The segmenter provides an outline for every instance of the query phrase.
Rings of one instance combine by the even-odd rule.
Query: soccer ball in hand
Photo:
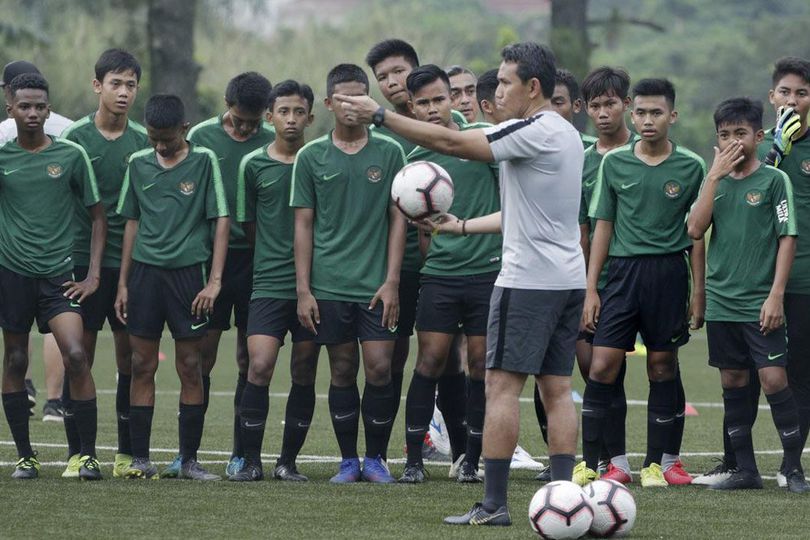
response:
[[[588,532],[593,520],[594,514],[589,501],[582,489],[572,482],[564,481],[555,481],[547,484],[536,492],[529,505],[529,517],[532,528],[541,538],[559,540],[579,538]]]
[[[403,214],[412,220],[420,220],[426,218],[433,218],[448,211],[453,201],[454,191],[452,180],[446,170],[434,163],[426,161],[418,161],[406,165],[397,173],[393,181],[391,192],[392,199]]]
[[[590,500],[594,515],[593,521],[590,530],[591,534],[598,537],[623,537],[633,528],[636,516],[636,506],[633,496],[625,486],[618,482],[611,480],[597,480],[587,485],[584,490]]]

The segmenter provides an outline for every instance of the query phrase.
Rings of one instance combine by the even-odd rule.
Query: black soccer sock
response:
[[[131,444],[129,424],[130,412],[130,395],[131,375],[118,372],[118,376],[116,392],[116,416],[117,420],[118,452],[120,454],[131,455],[132,451]]]
[[[372,458],[381,457],[387,450],[388,441],[386,437],[390,432],[390,426],[393,422],[393,412],[394,406],[392,382],[382,385],[373,385],[366,382],[364,389],[361,406],[362,415],[365,433],[366,449],[366,456]]]
[[[244,452],[241,438],[240,415],[240,405],[242,400],[242,396],[247,380],[247,375],[240,373],[238,375],[234,398],[233,439],[232,457],[244,457]]]
[[[203,395],[203,413],[206,414],[208,409],[210,396],[211,378],[210,375],[202,375]]]
[[[647,445],[647,452],[644,462],[644,467],[648,467],[652,463],[661,464],[664,450],[671,438],[677,412],[677,382],[673,380],[660,382],[649,381]]]
[[[138,458],[149,459],[149,454],[152,422],[154,411],[154,406],[141,406],[131,405],[129,418],[130,434],[133,458]]]
[[[285,411],[285,422],[281,452],[276,464],[294,464],[297,457],[306,439],[314,412],[316,397],[314,385],[300,385],[292,383]]]
[[[467,439],[466,454],[464,461],[471,464],[477,469],[481,454],[483,430],[485,414],[485,385],[484,380],[478,380],[470,378],[468,381],[468,389],[466,416],[467,430]]]
[[[405,412],[407,459],[407,465],[423,465],[422,452],[424,437],[429,428],[430,421],[433,413],[437,380],[423,376],[414,370],[407,396]]]
[[[801,469],[801,455],[803,448],[799,423],[798,410],[791,389],[787,387],[782,390],[773,394],[765,394],[770,406],[772,415],[784,452],[784,471],[788,472],[796,468]]]
[[[584,391],[582,409],[582,436],[583,458],[588,468],[596,470],[598,466],[599,456],[602,447],[603,435],[605,420],[608,415],[614,391],[614,385],[602,383],[589,378]]]
[[[403,377],[403,373],[392,373],[391,376],[393,407],[392,421],[387,428],[385,437],[386,441],[390,441],[392,432],[401,404]],[[383,460],[387,460],[387,453],[388,445],[386,444],[385,452],[381,456]]]
[[[24,390],[19,392],[3,393],[2,398],[5,415],[18,453],[18,458],[23,458],[35,455],[30,445],[29,426],[30,409],[27,392]]]
[[[751,412],[749,404],[750,387],[723,389],[724,411],[724,428],[734,455],[734,463],[739,469],[743,469],[758,475],[751,432],[752,424]]]
[[[507,504],[507,492],[511,458],[503,459],[492,459],[484,458],[484,465],[485,476],[484,483],[484,490],[485,492],[482,504],[484,508],[487,512],[494,512],[499,508]]]
[[[575,456],[570,454],[557,454],[549,456],[551,471],[551,481],[562,480],[571,481],[576,460]]]
[[[97,399],[93,398],[89,400],[72,400],[75,423],[80,436],[80,452],[81,456],[96,457],[96,443],[98,420]]]
[[[245,460],[258,464],[261,460],[261,452],[269,407],[269,385],[264,386],[254,385],[246,380],[241,397],[240,408],[240,437]],[[285,424],[285,434],[287,428]]]
[[[467,383],[464,371],[458,373],[444,374],[438,379],[437,387],[438,391],[437,405],[443,416],[451,448],[453,463],[466,451],[467,440],[466,421]]]
[[[602,433],[604,447],[607,452],[608,458],[624,455],[626,454],[626,429],[627,401],[624,386],[624,382],[626,371],[626,360],[625,360],[613,385],[613,392],[608,413],[606,428]]]
[[[357,447],[357,440],[359,429],[360,403],[359,391],[356,384],[348,387],[338,387],[330,384],[328,395],[328,401],[333,427],[340,450],[342,459],[358,458]]]
[[[70,394],[69,378],[67,373],[64,374],[62,396],[61,400],[64,412],[64,426],[68,448],[68,457],[81,453],[81,441],[74,414],[72,401]]]
[[[197,405],[185,404],[181,402],[179,405],[178,426],[180,435],[180,453],[183,463],[193,459],[197,459],[197,452],[200,446],[203,431],[205,410],[203,404]]]
[[[680,369],[678,367],[678,372],[676,378],[676,413],[672,429],[671,436],[664,449],[664,453],[676,456],[680,454],[685,424],[685,406],[686,404],[685,393],[681,377]]]
[[[547,417],[537,384],[534,384],[534,407],[536,416],[540,429],[543,440],[548,446],[548,422]]]

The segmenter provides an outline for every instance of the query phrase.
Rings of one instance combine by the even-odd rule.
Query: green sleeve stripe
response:
[[[765,165],[770,169],[779,173],[779,175],[783,180],[787,203],[788,217],[787,236],[793,236],[798,235],[798,228],[795,211],[793,194],[791,181],[788,175],[783,171],[769,165]]]
[[[603,176],[603,171],[605,163],[608,161],[608,157],[623,152],[630,151],[633,145],[629,143],[625,145],[614,149],[606,153],[601,161],[598,171],[594,189],[592,194],[588,212],[589,217],[596,215],[599,202],[604,185],[606,181]]]
[[[192,150],[193,153],[199,153],[207,155],[212,165],[213,179],[217,206],[219,217],[225,217],[229,215],[228,207],[223,184],[221,173],[218,162],[218,159],[213,151],[207,148],[201,146],[193,145]]]
[[[403,165],[407,163],[407,158],[403,148],[395,139],[379,133],[370,132],[370,138],[378,139],[389,142],[395,145],[401,155]]]
[[[129,162],[131,162],[136,158],[142,157],[150,154],[154,152],[154,149],[150,147],[151,148],[145,148],[131,154],[129,160]]]
[[[94,200],[99,203],[100,197],[95,173],[88,155],[82,146],[68,139],[60,139],[60,141],[77,149],[80,153],[85,162],[86,167]]]
[[[417,157],[421,154],[426,153],[426,150],[420,146],[416,146],[406,157],[408,163],[414,161],[418,161]]]
[[[263,121],[262,125],[262,129],[271,133],[275,135],[276,131],[274,125],[266,121]]]
[[[676,146],[675,151],[680,154],[693,159],[698,162],[703,172],[704,177],[707,173],[707,170],[705,162],[699,155],[692,151],[686,148],[680,146]]]
[[[452,116],[454,121],[455,121],[461,125],[463,125],[467,124],[466,118],[461,112],[454,109],[451,109],[451,116]]]
[[[266,151],[266,147],[262,146],[244,156],[241,161],[239,166],[237,178],[237,200],[236,219],[240,222],[244,221],[246,217],[246,184],[245,171],[250,160]]]
[[[123,210],[126,199],[129,192],[130,178],[130,171],[131,167],[127,166],[124,179],[122,185],[116,210],[116,214],[122,215]]]
[[[292,173],[292,176],[290,192],[290,206],[292,206],[295,191],[297,175],[296,173],[299,160],[306,150],[312,146],[329,140],[329,134],[326,134],[304,145],[298,152],[294,161]]]
[[[128,122],[128,128],[129,128],[144,135],[147,135],[147,131],[145,127],[139,123],[133,120],[129,119]]]
[[[91,121],[91,117],[92,116],[88,115],[76,121],[70,125],[61,133],[60,138],[65,139],[73,132],[79,128],[87,124]]]
[[[215,116],[207,120],[205,120],[197,124],[190,129],[187,136],[188,139],[191,140],[194,134],[199,130],[204,127],[214,124],[218,124],[220,120],[219,116]]]
[[[487,122],[471,122],[459,127],[462,127],[462,131],[470,129],[481,129],[491,127],[494,125]]]

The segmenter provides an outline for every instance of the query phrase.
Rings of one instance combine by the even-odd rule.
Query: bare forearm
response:
[[[580,244],[584,257],[587,269],[589,263],[590,245],[590,241],[589,237],[590,233],[590,227],[588,223],[580,225]]]
[[[713,209],[714,199],[719,179],[707,177],[704,183],[704,185],[698,198],[690,212],[687,222],[687,231],[690,237],[695,240],[701,240],[711,224]]]
[[[311,209],[295,209],[294,255],[296,274],[296,289],[298,294],[306,293],[310,292],[311,267],[313,250],[313,214]]]
[[[107,232],[107,222],[103,207],[100,203],[91,208],[92,220],[92,224],[90,250],[90,258],[88,268],[88,277],[100,278],[100,273],[101,263],[106,242]]]
[[[795,255],[796,247],[796,238],[791,236],[785,236],[780,238],[775,269],[774,279],[770,293],[772,295],[783,297],[790,273]]]
[[[690,265],[692,276],[692,282],[693,292],[702,292],[705,288],[705,269],[706,253],[705,242],[702,240],[693,240],[693,246],[690,255]]]
[[[613,222],[602,220],[598,220],[595,229],[591,242],[589,252],[589,258],[587,276],[587,288],[593,291],[597,291],[599,277],[607,259],[610,243],[613,232]]]
[[[209,277],[209,283],[215,282],[221,284],[227,252],[229,235],[230,219],[226,217],[217,218],[216,224],[211,269]]]
[[[404,217],[394,205],[389,206],[389,228],[388,239],[387,262],[387,269],[386,282],[399,283],[406,238],[407,224]]]
[[[128,276],[131,266],[134,243],[138,228],[138,220],[128,220],[126,223],[122,243],[121,267],[120,270],[118,287],[127,287]]]

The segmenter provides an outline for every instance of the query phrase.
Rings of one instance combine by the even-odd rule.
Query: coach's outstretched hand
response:
[[[99,276],[92,276],[88,275],[84,280],[79,282],[73,281],[67,281],[62,284],[62,286],[68,289],[62,295],[74,301],[81,303],[88,297],[94,293],[98,288],[100,280]]]
[[[368,309],[370,310],[374,309],[380,300],[383,304],[383,312],[380,325],[393,331],[397,328],[399,315],[399,302],[398,285],[386,280],[379,288],[370,302]]]
[[[434,234],[440,234],[461,235],[463,222],[453,214],[445,213],[434,219],[430,219],[426,218],[421,220],[410,222],[422,231]]]
[[[332,99],[340,105],[346,112],[355,116],[359,122],[366,124],[371,124],[374,113],[380,108],[378,103],[370,97],[365,95],[359,96],[351,96],[340,94],[333,94]]]

